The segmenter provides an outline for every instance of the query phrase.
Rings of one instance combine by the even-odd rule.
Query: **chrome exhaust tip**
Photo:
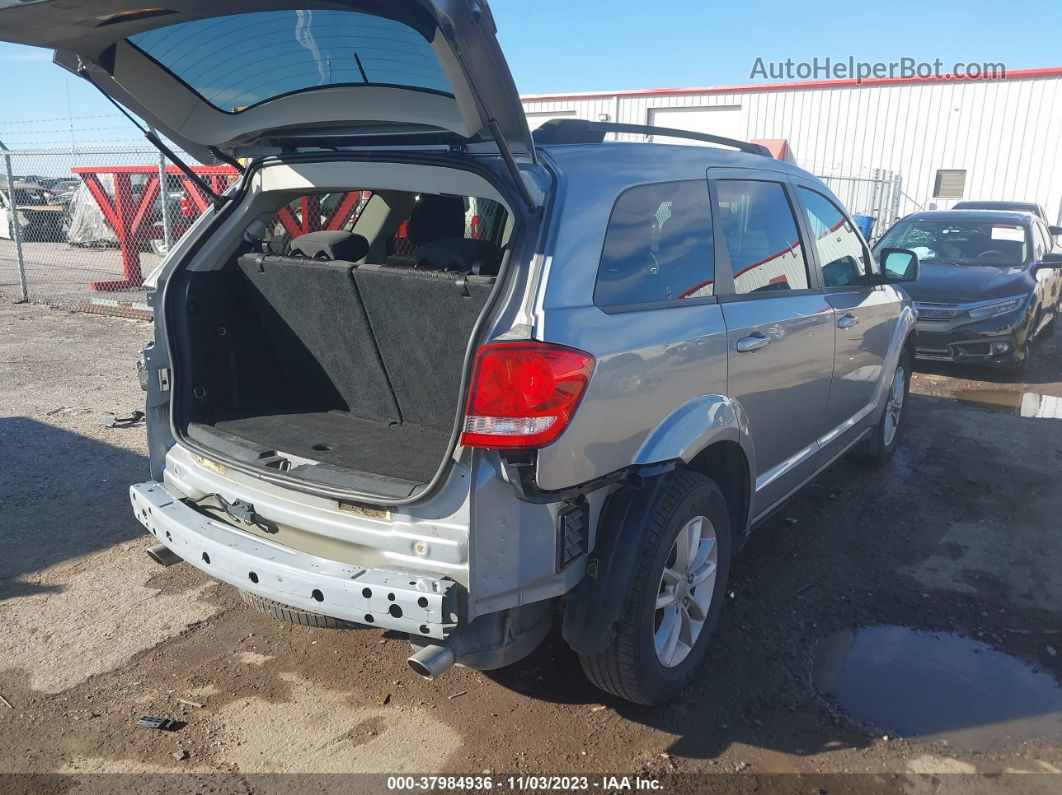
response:
[[[455,663],[455,657],[452,649],[439,645],[428,645],[420,649],[414,654],[408,658],[407,663],[414,672],[428,680],[434,680],[450,669]]]
[[[168,547],[163,544],[159,544],[149,547],[146,551],[147,555],[155,562],[163,566],[168,567],[178,563],[184,562],[184,559],[179,556]]]

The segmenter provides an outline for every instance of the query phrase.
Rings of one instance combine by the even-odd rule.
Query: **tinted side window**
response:
[[[801,187],[799,191],[805,207],[810,233],[813,237],[823,276],[823,285],[827,287],[847,286],[857,284],[860,277],[867,272],[864,248],[856,229],[833,202],[818,192]]]
[[[627,190],[617,200],[608,223],[594,294],[595,304],[605,307],[643,304],[714,295],[714,250],[706,181],[698,180],[640,186]]]
[[[807,289],[809,285],[805,258],[792,208],[780,183],[767,181],[721,180],[717,183],[717,207],[716,224],[725,241],[733,273],[735,294],[745,294],[763,291]]]

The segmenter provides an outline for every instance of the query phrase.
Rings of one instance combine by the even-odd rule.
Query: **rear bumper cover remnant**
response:
[[[129,491],[135,516],[155,537],[183,559],[217,579],[285,605],[349,621],[436,639],[446,638],[457,625],[457,589],[454,581],[389,570],[365,568],[320,558],[259,538],[194,510],[182,501],[184,497],[168,486],[153,481],[132,486]]]

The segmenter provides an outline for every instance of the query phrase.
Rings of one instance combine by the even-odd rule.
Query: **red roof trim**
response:
[[[706,95],[824,88],[881,86],[911,84],[975,82],[994,82],[1024,79],[1062,77],[1062,67],[1046,67],[1033,69],[1011,70],[1002,78],[991,78],[944,75],[937,77],[868,78],[861,81],[854,79],[734,85],[729,86],[673,88],[556,94],[530,94],[521,96],[522,101],[552,101],[610,97],[661,96],[681,94],[693,94]]]

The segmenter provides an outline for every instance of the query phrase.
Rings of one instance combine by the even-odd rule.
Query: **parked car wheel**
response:
[[[901,354],[886,396],[886,406],[879,421],[871,435],[861,444],[860,451],[864,457],[875,463],[883,463],[889,460],[895,450],[902,426],[904,414],[903,409],[909,393],[912,368],[910,355],[905,349]]]
[[[299,609],[268,599],[247,591],[240,590],[241,599],[246,604],[256,610],[278,621],[303,626],[330,629],[356,628],[358,626],[329,616]]]
[[[1011,362],[1004,366],[1004,371],[1011,380],[1019,380],[1023,378],[1034,355],[1036,348],[1036,341],[1034,331],[1039,326],[1039,318],[1031,326],[1022,349],[1022,356],[1020,360]]]
[[[731,527],[725,499],[716,484],[705,476],[683,470],[673,475],[673,481],[651,513],[650,525],[614,640],[603,653],[580,657],[584,672],[597,687],[619,697],[639,704],[661,704],[675,697],[691,680],[707,651],[710,637],[724,599],[731,547]]]

